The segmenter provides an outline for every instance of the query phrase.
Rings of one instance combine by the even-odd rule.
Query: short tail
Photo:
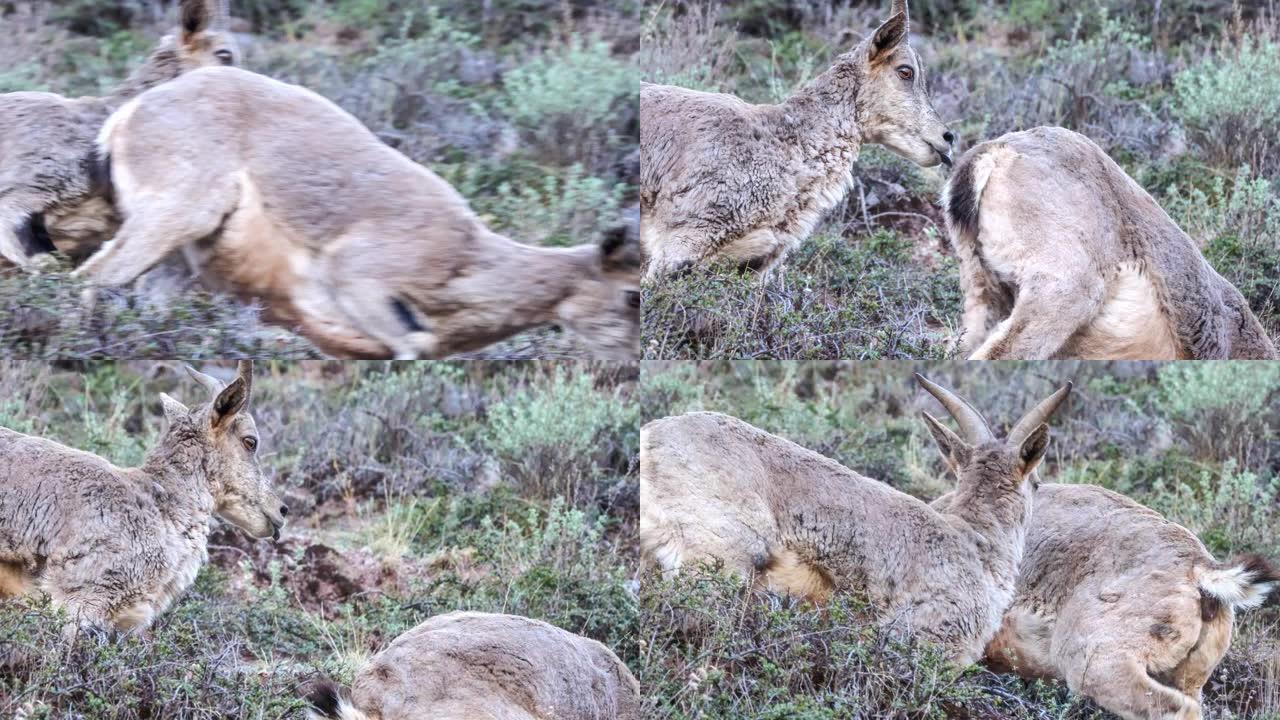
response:
[[[1256,608],[1267,602],[1270,597],[1273,601],[1280,600],[1280,594],[1271,595],[1280,585],[1280,570],[1266,560],[1257,555],[1246,555],[1218,568],[1207,570],[1201,574],[1198,583],[1204,593],[1237,610]]]
[[[312,686],[307,695],[307,700],[310,706],[308,713],[308,720],[372,720],[368,716],[354,707],[336,684],[330,681],[322,681]]]
[[[942,202],[947,227],[954,244],[962,240],[972,243],[976,241],[979,227],[980,199],[995,164],[995,156],[991,151],[996,146],[982,144],[967,152],[957,163],[943,191]]]

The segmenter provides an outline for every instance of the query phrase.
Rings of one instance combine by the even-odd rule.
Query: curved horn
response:
[[[1019,420],[1010,431],[1007,437],[1007,442],[1013,445],[1019,445],[1034,430],[1040,425],[1048,420],[1070,393],[1073,386],[1072,382],[1067,383],[1037,405]]]
[[[220,381],[216,378],[198,371],[189,365],[183,365],[191,378],[208,391],[211,395],[215,396],[225,388],[225,384]]]
[[[253,379],[252,375],[253,365],[253,360],[239,360],[237,366],[237,376],[244,381],[246,399],[245,406],[247,408],[252,398],[252,383]]]
[[[903,27],[909,27],[909,13],[907,0],[892,0],[890,18],[899,13],[903,13],[906,23]]]
[[[994,439],[994,435],[984,418],[972,406],[949,390],[929,380],[917,372],[915,377],[920,385],[943,405],[960,426],[962,435],[966,442],[977,444]]]

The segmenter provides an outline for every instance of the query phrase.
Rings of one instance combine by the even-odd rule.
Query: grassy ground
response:
[[[262,436],[261,457],[293,512],[282,541],[253,543],[226,527],[211,538],[211,561],[193,588],[143,637],[62,645],[53,611],[41,599],[0,604],[0,717],[49,718],[300,718],[299,688],[323,673],[349,683],[354,670],[394,637],[432,615],[462,608],[532,616],[602,641],[638,670],[635,530],[637,513],[635,367],[530,363],[268,363],[258,366],[252,410]],[[0,361],[0,424],[99,453],[122,465],[137,463],[161,426],[158,391],[195,403],[202,394],[175,366],[140,362],[81,366],[81,371]]]
[[[867,475],[927,500],[949,491],[951,482],[919,416],[924,396],[914,385],[911,372],[919,371],[961,392],[995,424],[1009,423],[1063,380],[1074,379],[1077,391],[1052,422],[1052,442],[1040,475],[1047,481],[1099,484],[1129,495],[1195,532],[1219,559],[1248,551],[1280,559],[1280,446],[1273,431],[1280,421],[1280,366],[1249,363],[1156,364],[1134,363],[765,363],[710,361],[701,364],[648,362],[642,381],[642,418],[647,420],[693,410],[728,412],[817,451]],[[948,668],[933,649],[880,636],[859,619],[862,609],[855,598],[843,597],[821,610],[783,598],[750,592],[708,569],[667,581],[646,573],[641,596],[641,676],[650,718],[980,718],[987,720],[1111,717],[1058,683],[1027,681],[977,668]],[[1232,649],[1206,686],[1205,717],[1220,720],[1261,720],[1280,717],[1280,606],[1273,606],[1238,615]]]
[[[1242,291],[1272,336],[1280,339],[1280,149],[1274,139],[1280,130],[1280,29],[1273,4],[1191,0],[1156,3],[1116,0],[995,2],[991,0],[927,0],[912,2],[912,45],[923,57],[938,113],[960,137],[958,151],[1008,132],[1041,125],[1067,126],[1095,140],[1147,189],[1200,246],[1209,262]],[[644,308],[644,353],[648,358],[935,358],[949,355],[960,318],[958,278],[936,202],[945,177],[941,169],[920,169],[878,147],[865,147],[856,167],[854,190],[767,284],[755,284],[726,269],[695,273],[647,290]],[[829,2],[821,0],[754,0],[717,6],[688,2],[651,3],[647,9],[640,60],[645,80],[736,94],[751,102],[778,102],[885,19],[888,2]]]
[[[639,168],[635,56],[640,41],[637,0],[495,0],[483,4],[453,0],[323,0],[231,0],[245,68],[311,88],[350,111],[388,144],[452,182],[492,228],[526,243],[555,246],[596,242],[634,201]],[[252,308],[193,289],[165,292],[159,301],[147,290],[127,291],[93,318],[74,326],[47,320],[63,317],[76,305],[77,287],[60,271],[43,279],[0,273],[0,353],[21,357],[223,357],[247,352],[264,356],[306,358],[316,354],[304,341],[262,326]],[[7,40],[0,52],[0,91],[43,90],[72,96],[105,94],[143,60],[160,35],[177,24],[168,3],[157,0],[70,0],[58,3],[0,2],[0,31]],[[539,330],[490,348],[482,356],[497,358],[584,356],[582,351],[560,333]]]

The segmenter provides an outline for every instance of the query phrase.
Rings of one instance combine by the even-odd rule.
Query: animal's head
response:
[[[187,366],[190,376],[211,395],[211,401],[190,408],[162,392],[161,398],[176,452],[198,453],[202,467],[206,470],[216,515],[256,538],[278,537],[288,510],[275,493],[260,468],[257,456],[259,437],[255,422],[248,410],[252,388],[252,361],[240,361],[237,376],[229,385]]]
[[[907,0],[894,0],[890,17],[868,38],[858,45],[845,61],[854,63],[861,76],[857,104],[862,141],[884,145],[895,153],[921,166],[930,167],[941,163],[951,166],[954,135],[939,118],[931,103],[925,69],[916,53],[909,45],[908,30],[909,26]]]
[[[1048,420],[1069,394],[1072,386],[1069,382],[1040,403],[1017,422],[1003,440],[996,437],[986,420],[968,402],[946,389],[917,374],[919,384],[943,405],[959,426],[959,435],[925,411],[922,415],[946,463],[957,479],[957,487],[951,508],[968,498],[978,500],[980,505],[995,509],[1022,510],[1022,518],[1029,512],[1036,483],[1035,472],[1044,456],[1049,440]],[[1020,497],[1021,504],[1000,503],[1001,498]]]
[[[641,251],[635,232],[635,223],[628,222],[610,230],[599,245],[585,248],[588,255],[587,272],[576,284],[574,293],[557,308],[558,320],[565,328],[574,333],[593,354],[605,359],[625,361],[637,359],[639,355]]]
[[[229,28],[229,0],[180,0],[180,24],[176,31],[163,39],[148,61],[152,71],[161,82],[202,67],[238,65],[240,58],[240,51]]]

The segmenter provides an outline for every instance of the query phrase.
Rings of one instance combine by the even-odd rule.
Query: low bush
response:
[[[1176,100],[1175,107],[1179,117],[1190,130],[1194,140],[1215,165],[1232,168],[1247,165],[1266,177],[1280,178],[1280,146],[1275,139],[1280,132],[1280,43],[1271,37],[1246,35],[1236,44],[1226,45],[1175,77]]]
[[[725,267],[693,272],[646,287],[643,300],[643,353],[646,358],[683,359],[708,358],[843,358],[860,359],[945,357],[950,354],[946,339],[958,320],[960,301],[953,260],[934,254],[929,268],[914,261],[909,243],[891,231],[880,232],[850,241],[823,233],[808,240],[767,279]]]

